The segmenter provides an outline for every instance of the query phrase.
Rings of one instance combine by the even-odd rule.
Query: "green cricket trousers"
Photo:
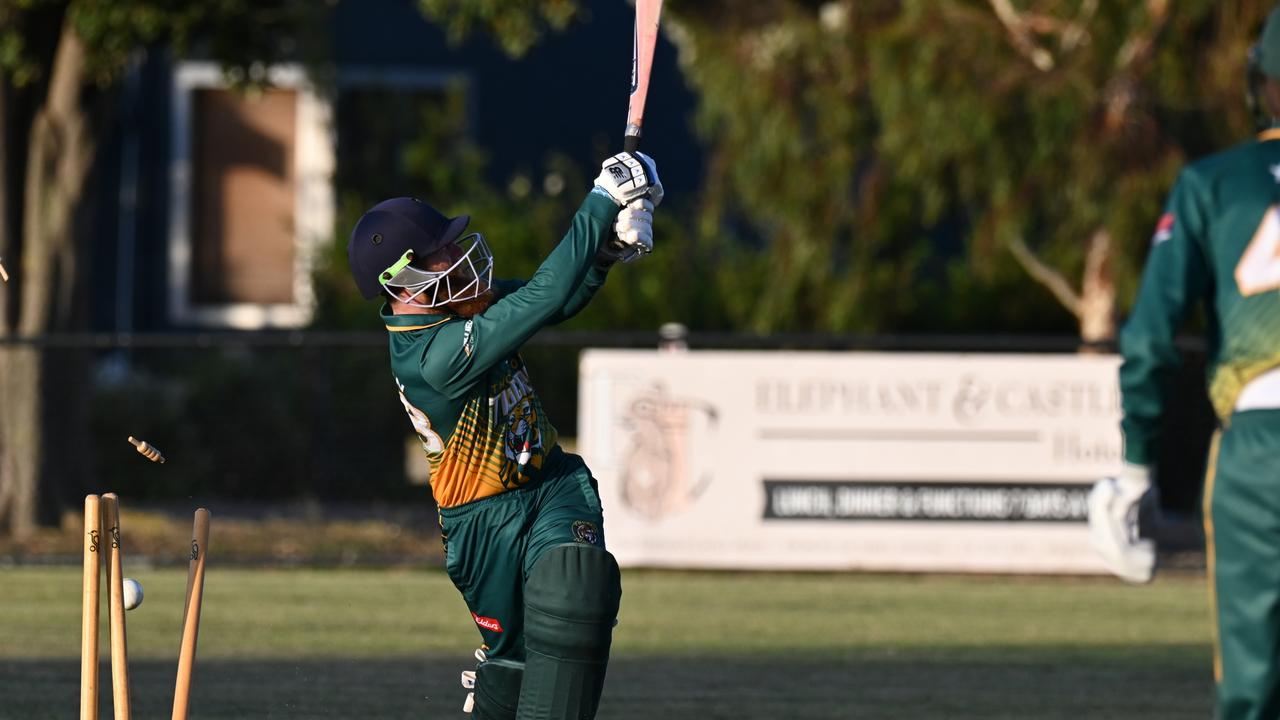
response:
[[[535,563],[547,550],[570,543],[605,547],[602,512],[596,482],[579,456],[556,449],[551,455],[541,480],[511,491],[441,511],[441,526],[445,540],[446,570],[466,602],[481,633],[489,657],[525,661],[523,630],[525,608],[524,583]]]
[[[1211,605],[1216,625],[1214,671],[1217,688],[1217,709],[1219,720],[1275,720],[1280,717],[1280,409],[1260,409],[1235,413],[1214,439],[1209,459],[1204,492],[1204,510]]]

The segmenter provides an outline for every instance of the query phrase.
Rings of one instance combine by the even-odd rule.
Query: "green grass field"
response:
[[[730,574],[626,571],[624,599],[600,718],[949,718],[1203,718],[1211,716],[1210,638],[1204,578],[1192,574],[1164,577],[1150,587],[1134,588],[1106,579],[1014,578],[832,574]],[[478,636],[455,590],[441,571],[232,569],[209,566],[192,703],[192,718],[464,718],[458,672],[469,667]],[[80,567],[8,567],[0,573],[0,718],[73,718],[78,704]],[[145,602],[127,615],[134,718],[169,717],[186,570],[133,568],[126,573],[144,584]],[[105,612],[102,641],[102,717],[111,717]]]

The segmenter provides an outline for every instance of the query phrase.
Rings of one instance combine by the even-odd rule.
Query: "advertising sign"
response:
[[[600,482],[608,545],[624,566],[767,569],[837,569],[1068,573],[1104,573],[1087,540],[1086,497],[1090,485],[1122,464],[1116,356],[823,352],[676,352],[593,350],[584,353],[580,368],[579,449]]]

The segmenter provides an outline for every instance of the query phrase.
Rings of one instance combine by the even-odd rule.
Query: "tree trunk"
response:
[[[85,318],[82,277],[85,263],[77,247],[77,220],[81,215],[87,179],[95,159],[96,143],[85,105],[85,54],[79,38],[66,22],[59,39],[44,103],[35,114],[28,146],[21,234],[21,259],[11,267],[20,301],[16,324],[17,334],[28,336],[81,329]],[[0,349],[0,476],[0,530],[19,538],[32,532],[39,522],[56,522],[66,491],[81,484],[71,482],[86,456],[85,429],[89,385],[87,359],[69,350],[55,350],[34,344]]]
[[[1115,340],[1117,331],[1116,322],[1116,292],[1111,270],[1114,249],[1109,231],[1104,227],[1098,227],[1090,238],[1082,274],[1081,289],[1077,293],[1063,273],[1045,263],[1018,237],[1010,241],[1009,250],[1031,277],[1051,291],[1063,306],[1077,318],[1084,349],[1094,349]]]
[[[0,265],[7,258],[12,258],[12,242],[10,230],[9,206],[8,197],[10,186],[8,175],[8,146],[10,142],[9,129],[9,113],[11,109],[9,101],[9,81],[4,73],[0,71]],[[0,284],[0,337],[5,334],[9,326],[8,307],[8,289]]]
[[[1094,345],[1113,341],[1116,337],[1116,291],[1111,272],[1113,245],[1109,231],[1100,227],[1091,237],[1085,260],[1078,315],[1082,340],[1087,344]]]
[[[4,406],[0,410],[0,432],[3,440],[0,444],[4,451],[0,464],[0,530],[6,530],[14,537],[20,539],[30,534],[36,527],[38,493],[37,476],[39,433],[37,429],[39,406],[38,398],[39,368],[30,347],[9,347],[0,358],[0,382],[4,383]]]

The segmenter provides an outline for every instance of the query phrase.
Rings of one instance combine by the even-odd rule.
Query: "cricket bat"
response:
[[[639,146],[642,124],[662,6],[662,0],[634,0],[636,9],[633,39],[633,51],[631,85],[627,121],[624,136],[624,151],[635,152]]]

